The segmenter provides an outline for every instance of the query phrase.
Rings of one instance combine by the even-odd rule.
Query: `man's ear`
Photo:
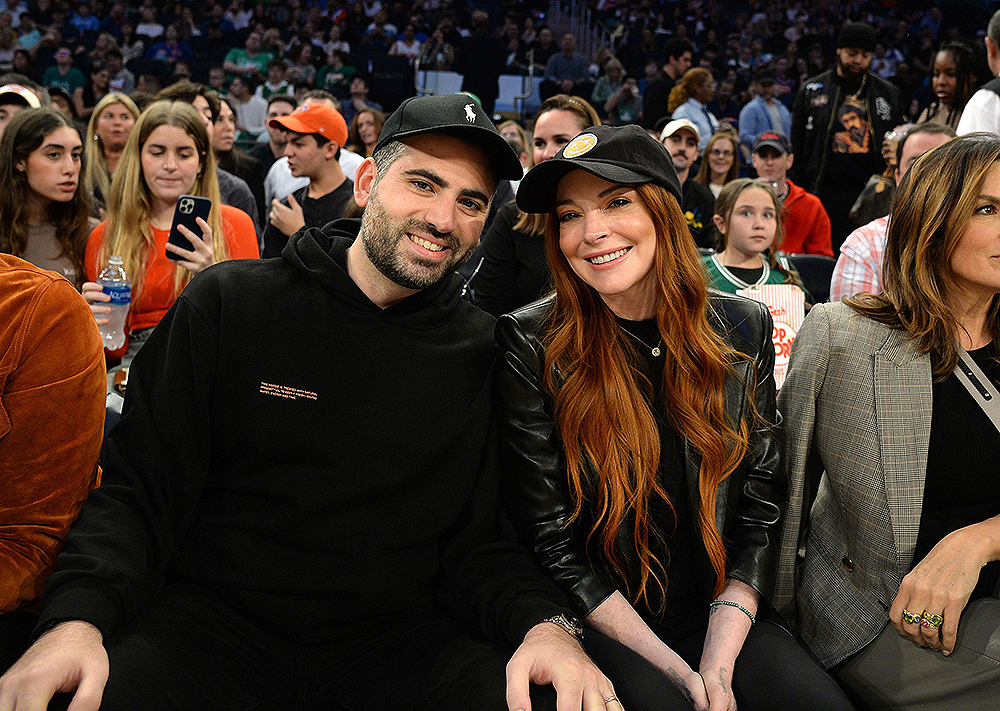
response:
[[[342,149],[336,142],[331,140],[324,144],[324,157],[328,160],[332,159],[336,156],[337,150]]]
[[[358,168],[355,179],[354,186],[354,193],[355,201],[360,208],[365,208],[371,196],[372,191],[377,171],[374,159],[370,157],[365,159]]]
[[[786,171],[791,169],[792,166],[794,162],[794,154],[790,153],[787,156],[787,161]]]

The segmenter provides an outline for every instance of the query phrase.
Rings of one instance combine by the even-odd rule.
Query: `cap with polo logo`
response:
[[[554,157],[533,167],[521,181],[517,194],[517,204],[524,212],[545,213],[552,209],[559,181],[571,171],[581,169],[611,183],[632,185],[650,183],[660,186],[682,202],[682,191],[669,152],[662,144],[637,125],[619,126],[592,126],[567,143]]]
[[[498,132],[477,101],[467,94],[458,94],[411,97],[402,102],[395,112],[387,119],[373,151],[374,154],[390,142],[428,133],[441,133],[455,136],[480,147],[490,160],[497,178],[513,180],[521,178],[523,169],[517,156]]]
[[[318,103],[304,103],[288,115],[271,119],[268,124],[273,128],[282,128],[295,133],[306,134],[318,134],[342,147],[348,142],[348,129],[344,118],[338,111],[329,105]]]
[[[761,148],[766,146],[774,148],[781,154],[791,154],[791,147],[787,138],[782,133],[771,131],[767,131],[760,134],[756,139],[753,145],[752,152],[755,153]]]

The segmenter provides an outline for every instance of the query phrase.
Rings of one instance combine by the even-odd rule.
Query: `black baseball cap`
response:
[[[581,169],[612,183],[629,184],[653,183],[665,189],[681,203],[682,191],[669,152],[662,144],[637,125],[605,126],[587,128],[563,147],[554,157],[533,167],[522,180],[517,191],[517,204],[524,212],[547,213],[554,205],[557,186],[562,177],[573,170]]]
[[[776,75],[773,70],[766,68],[761,68],[754,74],[754,81],[760,84],[764,84],[769,83],[774,84],[776,80]]]
[[[427,133],[440,133],[453,135],[480,147],[491,161],[497,179],[517,180],[522,177],[523,170],[519,160],[477,101],[467,94],[450,94],[446,95],[411,97],[402,102],[386,121],[373,151],[375,153],[389,142]]]
[[[777,150],[782,154],[791,154],[791,147],[787,138],[784,134],[774,131],[764,131],[756,139],[751,150],[754,154],[762,147],[769,146]]]

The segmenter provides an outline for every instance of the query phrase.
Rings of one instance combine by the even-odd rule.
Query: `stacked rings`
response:
[[[614,701],[620,703],[616,695],[613,695],[609,697],[604,699],[606,705]]]
[[[912,613],[904,609],[902,612],[902,617],[903,621],[909,624],[917,624],[921,622],[921,616]]]
[[[943,618],[940,614],[930,613],[925,609],[921,615],[921,625],[929,629],[938,629],[943,622]]]

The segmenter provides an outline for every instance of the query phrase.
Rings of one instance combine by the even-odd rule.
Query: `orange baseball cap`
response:
[[[313,103],[307,103],[300,106],[288,115],[271,119],[269,123],[272,128],[282,128],[292,132],[304,134],[318,134],[342,147],[348,142],[348,129],[344,118],[336,109],[325,104]]]

